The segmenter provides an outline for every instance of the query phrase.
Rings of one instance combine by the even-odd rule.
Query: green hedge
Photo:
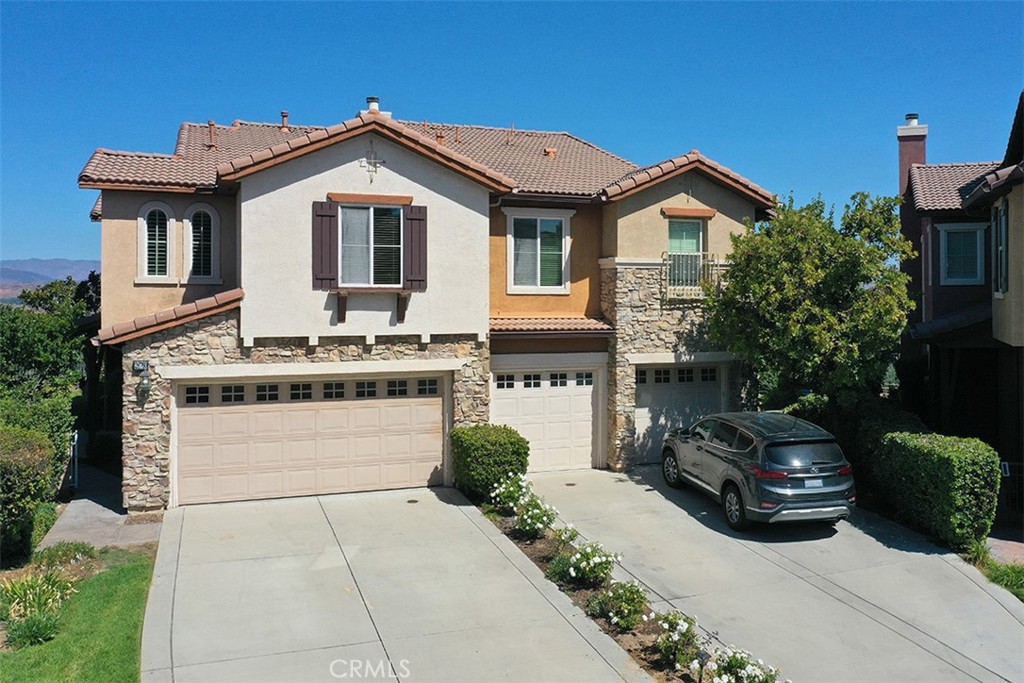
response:
[[[486,500],[493,488],[508,474],[525,474],[528,464],[529,442],[512,428],[507,426],[484,424],[452,429],[450,437],[451,443],[456,487],[473,500]]]
[[[978,439],[953,437],[936,434],[887,431],[872,423],[865,432],[869,441],[863,445],[875,444],[872,455],[872,478],[876,485],[883,483],[880,492],[895,509],[898,518],[937,537],[957,551],[964,549],[973,541],[986,538],[994,519],[1000,481],[999,457],[993,448]]]
[[[75,418],[71,411],[73,394],[67,393],[45,398],[24,397],[14,394],[0,397],[0,423],[15,427],[36,431],[47,435],[53,446],[51,453],[54,491],[58,488],[68,463],[72,433],[74,428]]]
[[[51,500],[53,496],[51,458],[53,447],[48,437],[42,433],[17,427],[0,426],[0,553],[0,564],[9,566],[30,555],[34,512],[39,503]]]

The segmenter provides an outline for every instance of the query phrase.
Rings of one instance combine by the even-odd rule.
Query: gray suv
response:
[[[781,413],[761,412],[735,412],[707,416],[688,429],[671,430],[665,437],[662,458],[662,473],[666,482],[673,487],[689,482],[706,491],[722,504],[727,522],[735,530],[743,529],[752,521],[773,523],[787,521],[816,520],[834,523],[850,515],[856,500],[852,471],[833,435],[810,422]]]

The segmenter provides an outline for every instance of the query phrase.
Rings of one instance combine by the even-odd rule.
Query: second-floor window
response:
[[[187,242],[185,252],[187,256],[186,273],[189,280],[213,280],[219,277],[219,236],[220,227],[218,214],[210,205],[200,204],[187,209],[185,216],[185,233]]]
[[[508,217],[507,238],[508,293],[568,294],[570,280],[569,267],[570,221],[573,211],[506,207],[504,211]]]
[[[137,278],[140,283],[166,283],[175,281],[179,274],[176,262],[176,243],[179,238],[176,228],[175,217],[170,206],[162,202],[152,201],[141,206],[137,215]]]
[[[152,209],[147,212],[145,219],[146,225],[146,242],[145,246],[146,262],[146,268],[145,272],[147,276],[166,277],[169,273],[168,235],[169,221],[166,212],[160,209]]]
[[[670,287],[699,287],[702,271],[703,222],[699,220],[675,220],[669,220],[668,259],[668,279]]]
[[[398,207],[342,207],[340,222],[340,280],[342,284],[389,286],[402,285],[402,209]]]
[[[1000,294],[1007,292],[1009,287],[1009,260],[1008,237],[1008,208],[1006,199],[1004,198],[992,208],[993,242],[993,290]]]
[[[984,284],[984,233],[986,225],[982,223],[951,223],[938,225],[940,236],[940,285],[977,285]]]

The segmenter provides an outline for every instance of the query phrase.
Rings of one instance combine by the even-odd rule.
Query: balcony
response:
[[[704,298],[703,283],[707,282],[717,286],[723,282],[728,266],[727,260],[711,253],[665,253],[662,257],[662,272],[666,300],[695,300]]]

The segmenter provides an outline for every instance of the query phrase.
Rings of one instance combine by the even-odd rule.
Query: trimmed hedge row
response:
[[[480,424],[471,426],[453,428],[450,435],[455,482],[456,487],[472,500],[477,501],[486,500],[496,486],[510,474],[517,475],[525,474],[528,466],[529,442],[514,429],[503,425]]]
[[[46,434],[52,445],[50,456],[53,480],[53,491],[58,490],[68,463],[71,443],[71,436],[74,429],[75,418],[71,410],[73,396],[69,392],[49,397],[28,399],[15,395],[0,396],[0,423]]]
[[[865,476],[876,494],[893,507],[899,519],[935,536],[956,550],[964,550],[972,541],[986,538],[994,520],[1000,482],[999,456],[994,449],[978,439],[947,436],[932,433],[917,416],[892,406],[877,406],[866,414],[860,427],[855,459],[851,459],[858,477]]]
[[[16,427],[0,426],[0,550],[4,556],[0,558],[0,563],[10,564],[30,554],[34,511],[41,501],[49,500],[53,494],[51,458],[53,447],[48,437],[43,433]]]

